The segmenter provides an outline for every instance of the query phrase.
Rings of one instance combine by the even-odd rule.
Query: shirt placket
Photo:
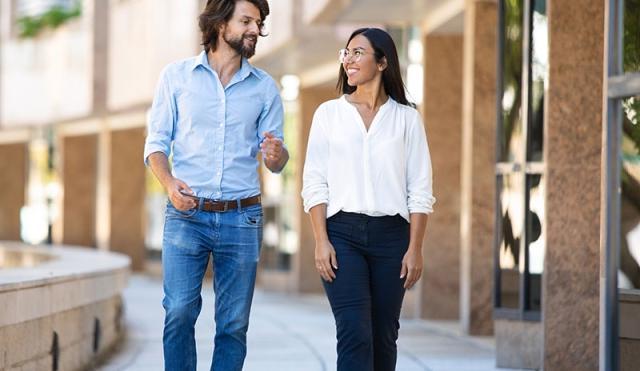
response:
[[[214,179],[217,190],[215,196],[216,199],[222,199],[222,186],[223,168],[224,164],[223,160],[224,150],[225,126],[226,116],[226,93],[218,79],[218,93],[220,97],[220,108],[217,113],[216,121],[218,126],[215,131],[219,134],[215,136],[215,170]]]
[[[363,181],[364,185],[364,191],[366,207],[367,211],[374,210],[373,189],[371,174],[370,147],[370,140],[369,135],[365,135],[363,141],[363,161],[364,177]]]

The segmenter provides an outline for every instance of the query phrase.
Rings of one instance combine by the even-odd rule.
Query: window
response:
[[[631,97],[622,100],[622,135],[621,152],[622,162],[620,178],[621,182],[620,219],[620,268],[618,287],[632,289],[640,289],[640,95],[637,96]]]
[[[499,146],[500,150],[499,161],[504,162],[514,161],[517,157],[518,149],[522,147],[521,141],[522,131],[522,75],[523,31],[523,0],[504,0],[502,7],[502,48],[501,52],[502,64],[502,95],[501,100],[502,110],[501,114],[502,124],[499,130]]]
[[[619,370],[621,356],[619,340],[620,332],[619,294],[619,288],[640,290],[640,239],[638,238],[640,229],[640,132],[639,128],[640,98],[640,0],[609,0],[606,4],[608,10],[607,29],[607,74],[606,137],[604,174],[606,227],[602,235],[604,255],[601,302],[601,315],[600,330],[603,340],[600,348],[601,370]]]
[[[500,90],[498,100],[498,149],[496,169],[497,204],[495,260],[496,293],[495,298],[496,316],[516,319],[539,320],[541,305],[541,284],[543,272],[545,251],[544,224],[544,176],[543,172],[544,98],[547,84],[548,56],[546,0],[503,0],[500,4]]]
[[[625,72],[640,72],[640,0],[624,0],[624,10],[623,53],[623,64]]]

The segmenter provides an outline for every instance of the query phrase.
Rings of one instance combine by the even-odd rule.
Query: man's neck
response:
[[[227,85],[235,74],[241,67],[242,59],[240,55],[232,49],[221,47],[221,44],[215,51],[208,51],[208,61],[210,66],[217,74],[223,86]]]

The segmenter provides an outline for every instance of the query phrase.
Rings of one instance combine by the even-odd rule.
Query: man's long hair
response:
[[[234,13],[237,1],[246,1],[256,6],[259,10],[262,24],[260,27],[260,36],[266,36],[264,29],[264,22],[270,11],[267,0],[208,0],[204,10],[199,17],[199,27],[202,34],[202,44],[206,52],[215,51],[217,47],[218,36],[220,28],[230,20]]]

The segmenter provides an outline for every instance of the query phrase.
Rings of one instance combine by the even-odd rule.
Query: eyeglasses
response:
[[[344,48],[346,49],[340,49],[338,52],[338,59],[340,63],[344,63],[351,59],[351,57],[354,62],[359,62],[361,58],[364,54],[366,54],[364,50],[360,49],[356,49],[352,51],[349,51],[351,50]]]

